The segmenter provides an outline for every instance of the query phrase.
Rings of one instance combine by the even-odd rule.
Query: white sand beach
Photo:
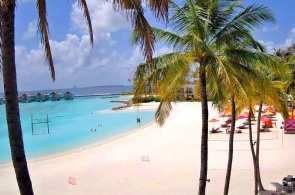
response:
[[[175,105],[171,114],[165,125],[161,128],[154,123],[134,132],[108,142],[63,155],[42,160],[28,162],[31,177],[35,194],[40,195],[115,195],[190,195],[197,194],[199,178],[201,127],[201,104],[197,102],[183,102]],[[260,162],[262,181],[266,189],[276,190],[274,186],[281,184],[282,178],[288,175],[295,175],[295,157],[294,153],[295,143],[295,134],[282,134],[281,124],[283,120],[281,116],[277,113],[277,128],[272,128],[270,132],[261,133],[261,143]],[[253,164],[250,149],[248,129],[244,129],[242,134],[235,134],[234,154],[233,167],[229,194],[236,195],[246,195],[253,194],[254,184]],[[228,136],[223,128],[223,133],[209,134],[209,164],[208,177],[210,181],[207,185],[207,194],[212,195],[223,194],[228,154]],[[19,194],[13,168],[9,165],[0,167],[0,194],[7,195]],[[209,119],[216,118],[223,120],[215,110],[210,107]],[[157,103],[143,104],[139,109],[156,109]],[[68,183],[69,176],[75,179],[77,185],[72,185]],[[209,123],[209,128],[213,128],[213,124]],[[142,161],[148,157],[149,161]],[[221,124],[216,122],[215,127]],[[256,133],[256,125],[253,129]],[[237,126],[242,122],[238,121]],[[138,109],[132,107],[130,109]]]

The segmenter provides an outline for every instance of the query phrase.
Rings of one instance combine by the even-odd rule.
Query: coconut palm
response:
[[[18,101],[18,96],[15,61],[15,36],[14,29],[16,1],[14,0],[3,0],[1,3],[1,47],[4,89],[6,105],[6,115],[8,128],[8,132],[11,151],[12,160],[16,176],[16,178],[19,188],[21,194],[33,194],[33,190],[26,159],[23,141],[19,110]],[[52,79],[55,80],[55,75],[52,57],[49,43],[48,30],[48,25],[46,17],[46,0],[37,0],[37,6],[39,17],[39,21],[38,25],[41,36],[41,41],[45,47],[46,57],[48,61]],[[83,9],[88,23],[90,36],[90,41],[92,44],[93,40],[92,29],[89,14],[85,0],[79,0],[79,6]]]
[[[261,78],[259,82],[249,82],[246,89],[248,96],[248,100],[247,104],[249,105],[251,118],[254,116],[252,110],[254,110],[254,104],[259,104],[257,124],[257,136],[256,141],[257,142],[253,143],[251,122],[249,122],[249,134],[250,144],[253,161],[254,170],[255,178],[255,193],[258,193],[258,186],[260,191],[264,190],[261,179],[260,174],[259,158],[260,134],[260,120],[262,108],[262,102],[266,102],[270,104],[275,106],[278,111],[282,112],[284,117],[288,116],[287,115],[287,111],[286,106],[282,97],[283,82],[274,81],[273,78],[276,78],[266,73],[271,71],[283,77],[287,76],[285,75],[285,69],[280,63],[276,63],[277,68],[268,66],[264,64],[257,65],[256,71],[257,77]],[[256,152],[255,154],[254,146],[256,143]],[[279,62],[271,56],[270,57],[274,59],[274,62]],[[269,70],[266,72],[262,70]]]
[[[33,194],[33,191],[26,160],[23,142],[19,112],[15,60],[15,44],[14,29],[16,1],[14,0],[2,0],[0,5],[1,23],[1,53],[3,72],[3,79],[6,104],[6,113],[11,151],[12,159],[20,192],[22,194]],[[131,20],[134,27],[134,32],[137,36],[135,43],[139,43],[142,52],[148,61],[151,60],[154,47],[154,37],[151,31],[151,28],[144,16],[143,2],[139,0],[135,1],[119,0],[112,1],[115,10],[126,14],[126,17]],[[55,74],[53,61],[49,41],[49,36],[46,6],[46,0],[36,0],[39,19],[38,27],[41,37],[41,41],[44,46],[47,60],[49,64],[52,79],[55,80]],[[155,17],[160,20],[166,21],[168,5],[167,0],[159,0],[157,1],[151,0],[146,2],[150,8]],[[86,20],[88,24],[90,43],[93,44],[93,34],[89,11],[88,10],[86,0],[78,0],[78,6],[83,9]]]
[[[207,178],[208,154],[208,110],[206,80],[207,80],[206,71],[210,68],[225,71],[226,66],[233,71],[240,69],[246,71],[248,64],[252,64],[256,61],[261,61],[268,62],[269,58],[266,54],[251,49],[262,46],[256,42],[251,35],[250,30],[259,26],[262,22],[269,21],[275,21],[270,11],[267,7],[259,5],[254,5],[244,8],[238,0],[229,1],[223,0],[207,0],[197,1],[187,0],[180,6],[172,2],[170,4],[170,16],[168,26],[171,31],[152,28],[157,40],[165,42],[174,48],[175,52],[154,58],[153,62],[149,64],[144,63],[138,66],[134,75],[135,94],[134,98],[135,102],[140,102],[142,96],[146,91],[146,85],[151,85],[158,88],[159,94],[161,98],[161,102],[156,113],[156,121],[162,126],[172,108],[171,102],[175,100],[177,89],[185,83],[188,76],[193,71],[198,70],[198,85],[202,108],[202,127],[201,150],[201,164],[199,182],[199,194],[205,194]],[[236,47],[242,42],[246,40],[250,42],[252,47]],[[238,9],[243,10],[238,13]]]
[[[239,113],[247,106],[249,106],[249,102],[254,100],[258,98],[258,100],[262,99],[260,91],[264,92],[263,94],[264,100],[271,102],[277,106],[280,111],[282,106],[278,93],[276,89],[271,85],[267,75],[263,74],[259,72],[257,64],[249,64],[245,70],[241,69],[234,71],[230,71],[233,69],[226,69],[226,71],[222,71],[208,68],[207,75],[210,75],[212,77],[208,81],[208,86],[211,90],[210,96],[213,100],[213,103],[218,106],[219,110],[224,108],[228,104],[228,100],[230,99],[232,111],[232,120],[230,136],[229,141],[229,152],[228,163],[225,186],[224,189],[224,194],[228,194],[231,171],[232,160],[233,154],[233,144],[235,125],[235,113]],[[265,69],[272,70],[276,72],[281,75],[283,75],[284,69],[276,58],[269,56],[270,59],[273,59],[270,64],[262,64]],[[259,163],[259,147],[260,131],[258,128],[256,151],[256,158],[258,162],[254,164],[257,171],[254,172],[258,174],[260,190],[264,190],[260,180]],[[241,43],[241,47],[245,47],[245,45]],[[223,72],[222,74],[218,74],[218,72]],[[275,86],[278,86],[277,82]],[[258,122],[260,119],[260,115],[259,117]],[[267,99],[264,97],[269,97]]]
[[[278,48],[280,49],[274,49],[274,55],[280,58],[282,62],[287,68],[288,71],[291,76],[290,78],[289,76],[289,80],[286,80],[286,92],[291,95],[294,95],[295,89],[295,48],[295,44],[285,49]],[[281,76],[277,75],[275,76],[279,77]]]

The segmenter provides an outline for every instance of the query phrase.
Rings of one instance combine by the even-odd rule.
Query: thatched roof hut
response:
[[[74,98],[74,94],[72,92],[68,91],[67,90],[64,94],[64,99],[67,100],[73,100]]]
[[[58,92],[52,92],[50,95],[51,102],[52,101],[56,101],[61,100],[62,96],[62,94]]]

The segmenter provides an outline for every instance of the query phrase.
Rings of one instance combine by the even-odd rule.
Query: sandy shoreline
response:
[[[154,123],[121,136],[102,144],[94,145],[90,147],[82,148],[78,151],[46,159],[30,161],[28,163],[35,194],[124,194],[128,195],[147,194],[145,195],[156,194],[188,195],[197,193],[200,161],[201,115],[201,105],[197,102],[185,102],[175,104],[171,115],[162,129]],[[271,133],[262,133],[260,165],[263,183],[266,189],[275,189],[270,182],[281,183],[283,176],[295,174],[295,157],[293,148],[295,147],[295,134],[283,135],[280,126],[282,119],[278,114],[277,128],[273,128]],[[235,134],[235,148],[230,194],[253,194],[253,166],[249,146],[247,130],[243,130],[243,134]],[[211,134],[209,141],[209,152],[208,177],[212,180],[207,186],[207,194],[222,194],[223,190],[227,160],[228,136],[224,132],[216,134]],[[19,194],[12,165],[0,166],[0,194]],[[222,121],[217,112],[209,106],[210,110],[209,118],[218,118]],[[152,103],[138,109],[154,109],[157,103]],[[68,183],[68,177],[76,178],[76,186]],[[147,156],[150,162],[142,161],[142,156]],[[126,111],[138,108],[130,107]],[[213,126],[213,124],[209,124],[209,128]]]
[[[64,156],[69,155],[75,153],[82,152],[86,150],[106,144],[113,141],[129,135],[149,126],[155,123],[155,121],[152,121],[145,125],[141,126],[142,127],[132,129],[127,132],[102,140],[95,143],[90,144],[67,151],[56,154],[48,155],[41,157],[35,158],[27,161],[30,163],[46,160]],[[158,103],[152,102],[148,104],[143,104],[141,110],[148,111],[152,111],[157,109]],[[102,112],[128,112],[133,111],[139,109],[137,106],[132,106],[127,108],[118,110],[106,110]],[[0,169],[6,167],[12,166],[12,163],[0,163]]]

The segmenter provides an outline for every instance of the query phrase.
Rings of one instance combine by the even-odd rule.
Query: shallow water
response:
[[[118,97],[120,98],[99,99],[101,98],[83,99],[76,99],[72,101],[60,100],[62,101],[55,101],[24,103],[20,104],[21,121],[26,154],[28,160],[32,159],[53,155],[75,149],[125,133],[142,126],[152,121],[154,117],[154,111],[125,111],[121,112],[111,111],[107,111],[114,107],[123,105],[119,103],[111,103],[110,100],[125,100],[127,97]],[[0,163],[6,163],[11,161],[10,152],[5,114],[5,105],[0,105]],[[48,114],[49,122],[49,135],[47,124],[43,123],[35,124],[33,134],[32,133],[31,117],[33,116],[33,121],[36,119],[46,120]],[[140,118],[142,123],[136,123],[136,118]]]

